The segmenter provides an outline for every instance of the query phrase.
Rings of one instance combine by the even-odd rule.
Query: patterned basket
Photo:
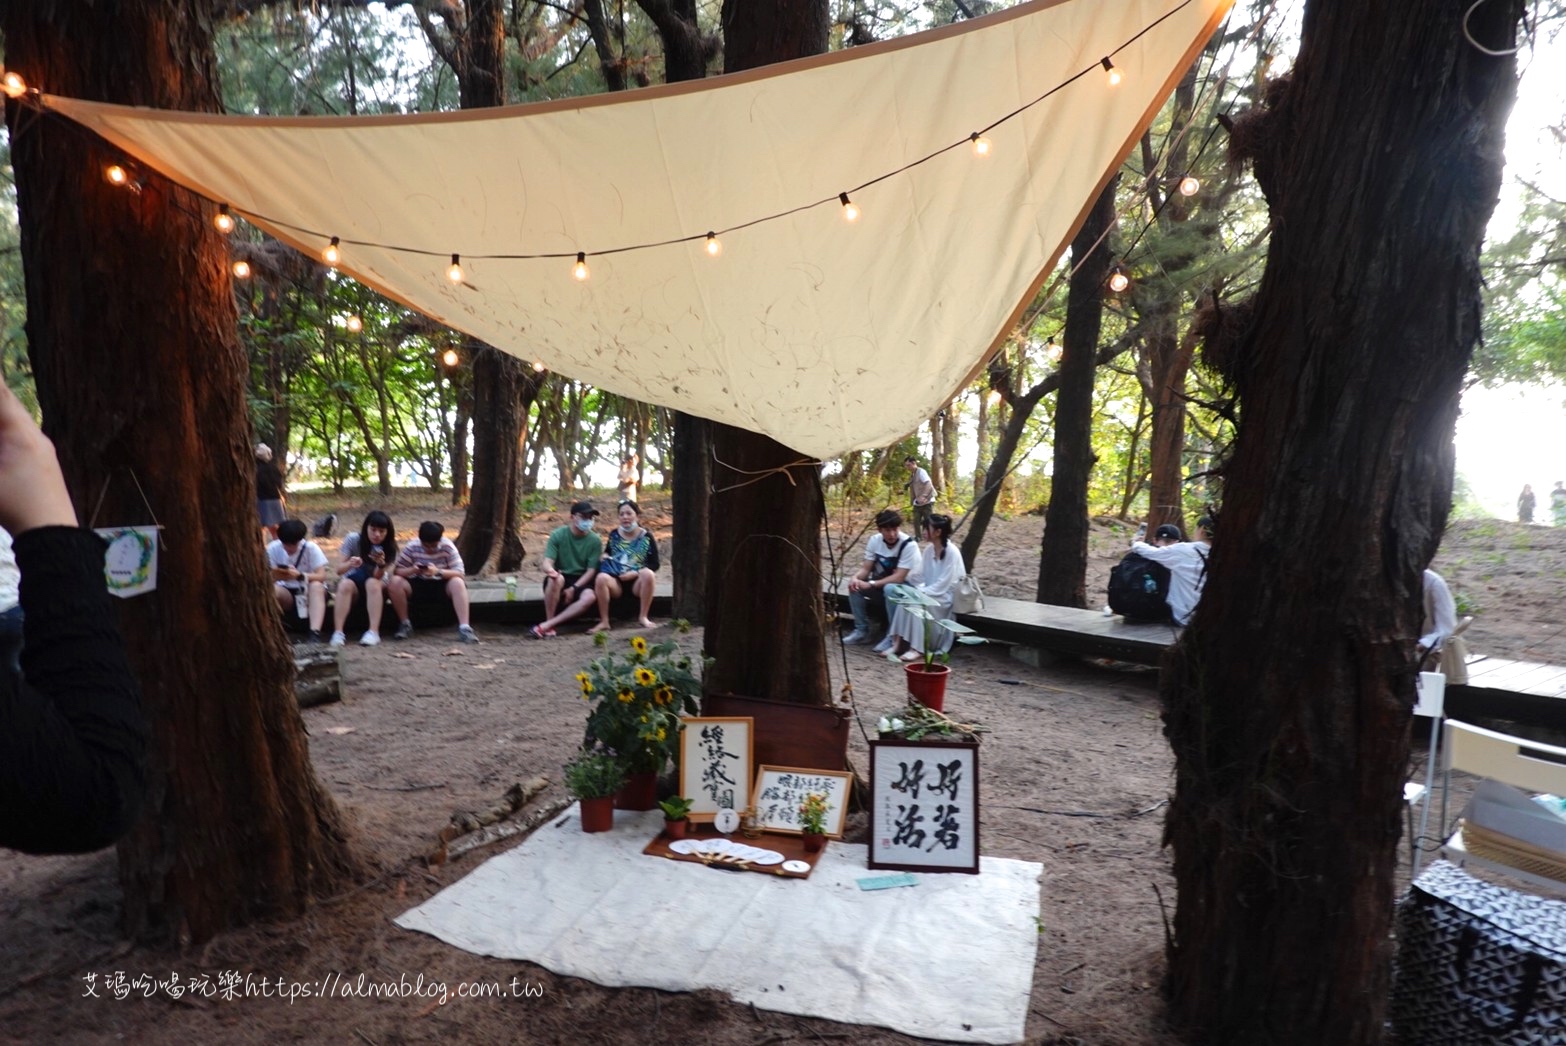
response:
[[[1505,864],[1540,877],[1556,880],[1566,884],[1566,853],[1541,847],[1463,820],[1461,826],[1463,847],[1476,857]]]

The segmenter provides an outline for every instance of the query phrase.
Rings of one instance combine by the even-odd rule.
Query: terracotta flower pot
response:
[[[686,839],[690,823],[688,818],[682,818],[678,820],[665,820],[664,829],[666,836],[672,840]]]
[[[614,806],[619,809],[635,811],[645,811],[654,809],[657,804],[657,772],[633,772],[627,774],[625,783],[614,797]]]
[[[920,661],[905,665],[906,684],[910,695],[921,704],[936,711],[943,711],[945,691],[950,668],[948,665],[938,664],[926,665]]]
[[[583,798],[579,799],[581,824],[583,832],[601,832],[610,830],[613,826],[614,814],[614,796]]]
[[[818,853],[824,848],[826,841],[826,836],[822,833],[802,833],[802,840],[805,851],[809,853]]]

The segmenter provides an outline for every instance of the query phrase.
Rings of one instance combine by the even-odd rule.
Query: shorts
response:
[[[571,574],[562,572],[562,596],[565,589],[577,584],[582,576],[582,573]]]
[[[345,579],[352,581],[357,589],[361,599],[367,598],[366,583],[373,575],[373,571],[364,567],[360,567],[353,570],[344,575]]]
[[[280,499],[258,499],[257,502],[259,518],[262,526],[272,527],[281,523],[285,519],[283,503]]]
[[[423,602],[444,602],[448,600],[446,588],[449,579],[438,578],[414,577],[409,579],[411,587],[411,598],[416,601]]]

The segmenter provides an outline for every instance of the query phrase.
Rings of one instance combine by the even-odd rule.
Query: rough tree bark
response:
[[[804,456],[762,435],[721,424],[711,424],[715,490],[710,513],[706,653],[716,659],[705,680],[706,689],[806,703],[830,704],[819,560],[820,525],[824,509],[817,462],[798,464]],[[725,33],[725,69],[731,72],[826,51],[830,21],[825,0],[725,0],[721,15]]]
[[[151,522],[137,483],[163,525],[159,589],[128,602],[120,621],[141,682],[155,739],[148,813],[119,848],[128,933],[154,941],[200,941],[250,920],[292,916],[357,870],[337,809],[314,775],[292,685],[293,663],[267,591],[270,582],[250,536],[256,533],[252,463],[245,399],[246,360],[238,339],[224,243],[208,222],[209,206],[144,173],[139,192],[112,189],[100,176],[106,162],[123,161],[76,127],[12,103],[7,106],[27,289],[29,347],[47,431],[56,444],[79,511],[90,511],[103,489],[102,522]],[[7,67],[50,92],[133,105],[213,112],[218,103],[211,29],[203,5],[169,0],[129,0],[108,6],[86,0],[0,4]]]
[[[1242,409],[1204,601],[1161,676],[1166,726],[1177,761],[1176,789],[1166,825],[1178,888],[1167,989],[1173,1018],[1193,1043],[1381,1043],[1389,974],[1389,930],[1421,608],[1421,571],[1435,552],[1451,501],[1454,427],[1462,379],[1481,326],[1479,249],[1501,182],[1503,125],[1515,93],[1515,61],[1483,54],[1463,39],[1466,0],[1417,5],[1379,0],[1310,0],[1291,83],[1273,85],[1267,110],[1235,126],[1234,151],[1252,159],[1275,229],[1252,321],[1230,357]],[[1501,0],[1474,8],[1467,23],[1475,39],[1495,49],[1511,46],[1522,0]]]
[[[1114,220],[1115,191],[1119,180],[1115,175],[1104,188],[1073,241],[1071,251],[1073,269],[1069,284],[1066,321],[1063,333],[1054,432],[1054,461],[1050,499],[1046,511],[1036,592],[1036,602],[1086,608],[1085,580],[1088,551],[1088,489],[1094,457],[1092,447],[1092,415],[1096,354],[1102,321],[1104,285],[1113,263],[1106,237]]]

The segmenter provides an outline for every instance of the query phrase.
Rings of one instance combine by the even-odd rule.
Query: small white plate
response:
[[[789,860],[782,863],[782,870],[791,873],[807,873],[811,870],[811,866],[807,862],[799,860]]]

